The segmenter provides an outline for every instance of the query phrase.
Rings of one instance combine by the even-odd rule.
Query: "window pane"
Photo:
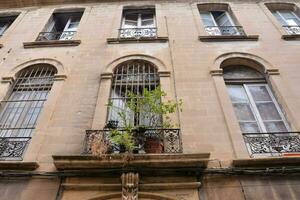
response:
[[[288,131],[285,125],[282,121],[278,121],[280,122],[264,122],[265,125],[268,132],[284,132]]]
[[[255,118],[253,114],[249,104],[243,103],[235,103],[233,104],[235,112],[237,116],[238,120],[246,120],[255,121]]]
[[[141,20],[153,20],[153,16],[155,16],[151,13],[145,13],[147,14],[142,14],[141,16]]]
[[[268,102],[270,103],[258,103],[256,104],[257,108],[258,109],[262,119],[265,120],[281,120],[281,117],[275,106],[273,102]]]
[[[239,123],[241,128],[241,129],[243,133],[259,133],[260,131],[258,126],[256,122],[241,122]]]
[[[232,102],[248,102],[248,98],[243,87],[244,86],[236,85],[227,85],[228,91]]]
[[[230,20],[228,14],[227,16],[226,12],[222,11],[215,11],[211,12],[214,17],[215,20],[218,26],[233,26],[233,25]]]
[[[267,86],[252,86],[248,85],[248,87],[252,96],[254,100],[254,101],[258,102],[256,101],[272,101],[272,100],[266,87]]]
[[[152,19],[148,20],[142,20],[141,25],[144,26],[153,26],[154,24],[154,20]]]
[[[203,22],[205,26],[216,26],[216,25],[213,18],[212,17],[210,13],[211,12],[202,12],[201,10],[200,14]]]

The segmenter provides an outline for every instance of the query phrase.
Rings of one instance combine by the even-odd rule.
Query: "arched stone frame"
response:
[[[144,192],[139,192],[139,199],[141,198],[157,200],[176,200],[178,199],[173,198],[163,195],[154,193]],[[120,199],[121,197],[121,193],[109,193],[111,194],[100,195],[95,197],[89,198],[86,200],[111,200]]]
[[[107,105],[110,94],[113,75],[113,70],[114,72],[115,67],[119,66],[120,64],[130,60],[143,60],[153,64],[153,65],[157,67],[160,79],[160,83],[162,90],[166,92],[169,95],[165,98],[167,99],[171,98],[172,91],[171,82],[171,73],[167,69],[166,65],[160,60],[151,56],[145,55],[136,54],[134,55],[130,55],[121,57],[114,60],[107,65],[101,75],[100,79],[100,87],[99,87],[97,103],[94,116],[92,125],[92,129],[98,130],[103,128],[106,122],[107,109]]]
[[[292,126],[292,128],[298,130],[300,125],[297,119],[300,119],[300,114],[297,113],[297,110],[299,110],[299,106],[292,100],[293,96],[290,90],[285,85],[281,77],[278,69],[274,68],[272,64],[260,57],[249,53],[243,53],[234,52],[230,53],[226,53],[218,56],[210,69],[210,73],[213,79],[219,99],[224,115],[232,145],[235,158],[250,158],[246,148],[240,127],[237,120],[225,83],[223,79],[223,71],[222,67],[228,66],[232,63],[245,65],[253,68],[265,74],[267,80],[274,93],[277,98],[277,100],[281,105],[288,118],[288,120]]]
[[[21,64],[20,64],[13,68],[4,76],[2,78],[0,86],[0,100],[2,100],[8,93],[12,84],[15,80],[17,73],[26,68],[39,64],[45,64],[50,65],[57,70],[57,72],[54,77],[54,82],[53,84],[47,100],[44,104],[41,112],[37,121],[33,136],[24,154],[23,161],[36,161],[39,151],[38,151],[44,142],[45,135],[47,134],[47,128],[52,114],[54,110],[56,101],[59,95],[63,85],[65,79],[66,79],[68,71],[63,65],[62,63],[54,59],[43,58],[39,59],[30,60]]]
[[[299,10],[299,4],[298,4],[294,1],[285,1],[281,0],[283,1],[275,1],[277,2],[271,1],[263,1],[257,4],[261,7],[262,10],[282,36],[284,35],[288,35],[288,34],[284,29],[280,23],[275,17],[272,13],[270,9],[269,8],[282,6],[288,9],[289,8],[295,9],[294,8],[298,7]]]

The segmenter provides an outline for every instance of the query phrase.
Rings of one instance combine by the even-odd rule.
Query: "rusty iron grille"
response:
[[[127,120],[131,122],[132,124],[137,126],[140,125],[150,126],[153,124],[147,124],[145,117],[146,113],[135,113],[127,107],[126,103],[129,99],[128,97],[128,93],[131,92],[135,94],[139,94],[143,95],[145,88],[149,91],[153,90],[158,87],[160,83],[158,74],[156,68],[150,63],[138,60],[127,62],[117,67],[114,73],[110,99],[112,106],[110,110],[109,109],[108,122],[112,121],[116,123],[119,128],[123,126],[122,122],[118,113],[121,111],[125,112]],[[158,116],[154,119],[161,121],[163,117]],[[159,123],[155,123],[156,125]]]
[[[37,120],[53,84],[54,79],[54,75],[56,72],[54,68],[47,65],[36,65],[21,71],[18,75],[11,89],[9,97],[1,101],[0,122],[0,159],[22,159],[22,155],[25,150],[29,140],[31,139],[32,133],[35,128]]]
[[[180,129],[162,129],[156,128],[158,129],[146,129],[145,134],[146,138],[160,138],[162,142],[163,146],[163,148],[162,153],[166,153],[170,154],[175,153],[182,153],[183,151],[182,146],[182,142],[181,138]],[[112,153],[119,153],[120,151],[120,146],[117,145],[112,143],[109,139],[108,135],[110,130],[106,129],[102,130],[87,130],[86,133],[84,148],[83,150],[83,154],[92,154],[92,148],[93,144],[99,140],[99,138],[104,138],[105,142],[110,144],[112,148],[111,154]],[[144,147],[143,145],[139,147],[139,153],[144,153]]]
[[[251,157],[260,156],[286,156],[300,153],[300,141],[299,132],[273,132],[269,133],[243,133],[243,136],[248,150]]]

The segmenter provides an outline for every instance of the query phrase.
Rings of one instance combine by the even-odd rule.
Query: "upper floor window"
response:
[[[123,63],[123,64],[117,67],[114,74],[112,87],[111,92],[110,101],[112,104],[111,110],[109,111],[109,115],[108,120],[117,122],[120,128],[124,125],[119,123],[125,120],[121,120],[120,117],[119,112],[122,111],[126,112],[127,121],[136,126],[141,126],[143,125],[152,127],[152,124],[149,124],[148,117],[152,113],[146,113],[136,112],[127,107],[127,102],[129,98],[128,94],[131,92],[135,94],[139,94],[143,95],[146,88],[149,91],[153,90],[159,86],[159,78],[157,70],[153,65],[147,62],[136,60]],[[153,116],[157,120],[162,120],[160,116]]]
[[[300,34],[300,19],[298,15],[294,12],[290,10],[275,10],[277,11],[272,11],[273,14],[276,18],[286,30],[289,34]]]
[[[206,32],[210,35],[245,35],[245,34],[241,26],[238,26],[236,21],[233,16],[228,5],[226,4],[199,4],[198,7],[203,23],[205,27]]]
[[[123,11],[122,22],[120,33],[119,37],[122,38],[144,38],[142,37],[152,38],[156,37],[156,29],[155,10],[153,9],[128,9]]]
[[[2,36],[5,32],[7,30],[17,17],[18,16],[0,16],[0,36]]]
[[[251,68],[243,66],[231,66],[224,69],[224,79],[226,83],[231,101],[240,126],[243,133],[252,133],[275,132],[288,132],[290,129],[286,119],[282,111],[266,81],[263,75],[259,72]]]
[[[8,97],[1,102],[0,121],[0,160],[4,159],[15,160],[20,160],[25,150],[35,128],[39,116],[53,84],[54,78],[56,71],[52,66],[42,64],[27,68],[19,72],[19,73]]]
[[[73,40],[76,33],[83,13],[81,12],[68,12],[62,13],[58,12],[60,13],[54,13],[49,20],[44,29],[39,35],[36,41],[53,40]]]

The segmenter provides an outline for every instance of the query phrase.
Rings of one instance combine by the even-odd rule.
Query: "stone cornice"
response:
[[[1,0],[0,3],[0,9],[3,8],[20,8],[24,7],[45,6],[51,5],[68,4],[76,4],[85,3],[83,4],[90,3],[99,3],[120,2],[129,2],[134,0],[50,0],[52,1],[39,0]],[[238,3],[251,2],[255,3],[264,2],[273,2],[271,3],[278,2],[285,2],[285,0],[226,0],[228,1],[223,1],[227,3],[233,2],[231,3]],[[222,1],[212,0],[189,0],[191,1],[183,0],[167,0],[171,3],[172,2],[181,2],[188,3],[186,2],[195,3],[218,3]],[[287,1],[287,3],[299,3],[300,1],[298,0],[289,0],[291,1]],[[163,1],[161,0],[152,0],[152,2],[161,2]],[[141,1],[141,2],[145,1],[150,2],[147,0],[135,0],[136,1]]]

